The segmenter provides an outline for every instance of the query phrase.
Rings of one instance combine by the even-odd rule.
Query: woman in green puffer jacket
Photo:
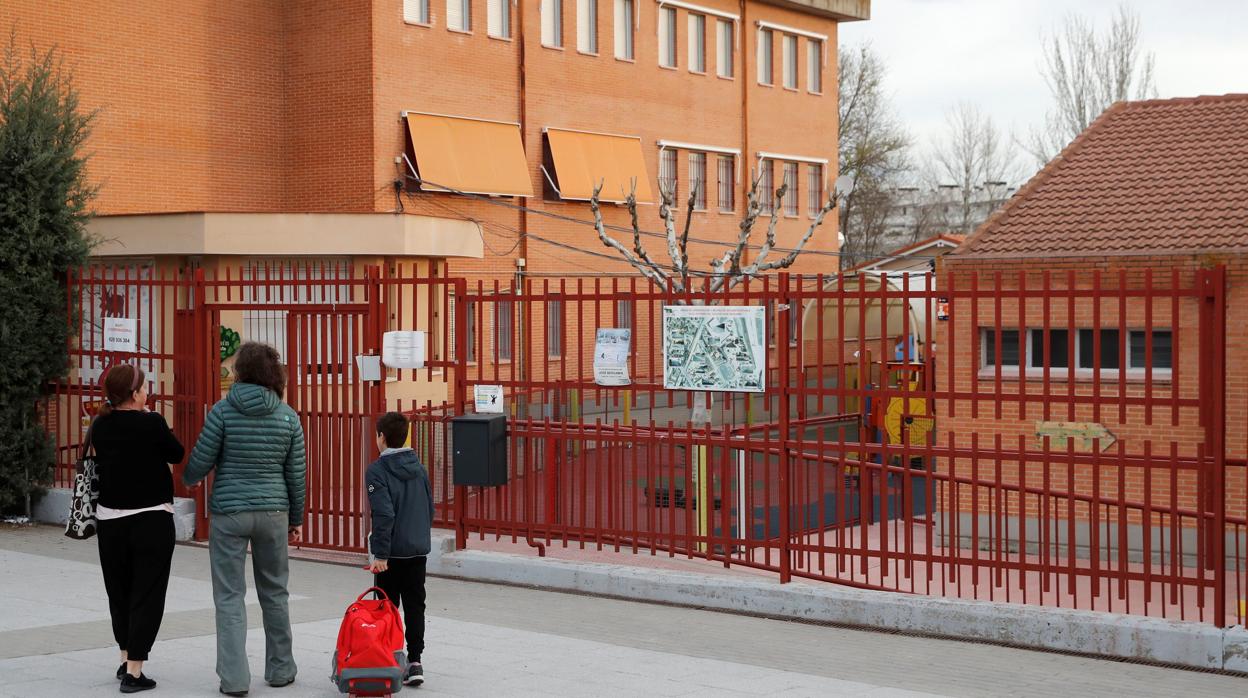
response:
[[[245,560],[250,545],[258,597],[266,636],[265,680],[274,687],[293,683],[296,674],[288,606],[288,544],[301,540],[304,510],[306,466],[303,428],[295,412],[281,400],[286,386],[285,372],[275,348],[259,343],[245,343],[237,353],[234,369],[236,381],[226,398],[217,403],[209,413],[183,474],[183,483],[193,487],[215,469],[209,506],[211,512],[210,559],[216,616],[217,666],[221,692],[233,696],[245,695],[250,687],[250,673],[245,646],[247,629]]]

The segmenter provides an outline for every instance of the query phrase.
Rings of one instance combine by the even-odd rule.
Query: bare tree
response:
[[[660,184],[660,201],[659,214],[663,221],[669,265],[656,262],[642,243],[643,232],[640,228],[635,187],[624,199],[631,219],[632,237],[631,249],[610,234],[603,218],[600,199],[601,183],[595,187],[590,203],[596,231],[603,244],[616,252],[654,285],[680,293],[698,291],[695,281],[708,278],[707,287],[711,293],[729,291],[748,279],[791,266],[821,226],[827,214],[837,206],[834,195],[822,206],[794,248],[786,250],[783,256],[770,258],[776,250],[776,229],[788,183],[783,184],[773,192],[760,192],[760,178],[754,180],[747,194],[746,213],[738,225],[738,235],[731,247],[711,262],[709,271],[695,271],[689,266],[688,247],[697,193],[691,190],[681,226],[674,193],[669,185]],[[746,259],[755,225],[763,214],[760,195],[774,196],[763,242],[751,259]]]
[[[884,222],[895,200],[893,194],[897,178],[909,168],[907,156],[910,140],[884,91],[885,65],[868,43],[856,48],[840,48],[838,58],[839,172],[852,183],[841,195],[839,221],[846,242],[841,252],[843,268],[875,256],[880,250],[886,230]]]
[[[1041,167],[1048,162],[1105,110],[1118,100],[1154,98],[1157,92],[1153,77],[1154,55],[1140,50],[1140,18],[1125,2],[1120,4],[1107,32],[1100,34],[1084,16],[1068,15],[1060,27],[1042,38],[1044,55],[1041,71],[1052,94],[1054,103],[1042,126],[1033,130],[1026,144],[1027,149]]]
[[[975,105],[968,102],[960,102],[946,114],[947,130],[945,136],[934,147],[928,175],[938,191],[944,185],[952,184],[952,215],[946,219],[948,232],[970,233],[994,207],[993,190],[1017,176],[1017,157],[1010,140],[999,131],[992,119]]]

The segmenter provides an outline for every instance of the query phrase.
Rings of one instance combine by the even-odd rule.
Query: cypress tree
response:
[[[85,262],[92,244],[85,230],[94,189],[86,182],[84,145],[94,114],[82,112],[71,77],[55,49],[40,53],[32,48],[24,61],[14,33],[7,46],[0,69],[0,512],[8,514],[24,511],[29,517],[31,501],[49,481],[54,463],[53,441],[39,418],[52,383],[65,377],[68,367],[67,343],[69,324],[65,285],[68,273]]]

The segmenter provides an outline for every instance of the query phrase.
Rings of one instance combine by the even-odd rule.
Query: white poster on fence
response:
[[[668,306],[663,307],[663,341],[664,385],[665,389],[684,390],[744,392],[763,392],[765,388],[766,344],[766,308],[762,306]]]
[[[124,352],[133,353],[139,351],[138,334],[138,324],[136,319],[130,318],[109,317],[103,319],[103,328],[104,350],[108,352]]]
[[[387,367],[401,369],[417,369],[425,367],[426,355],[426,333],[422,331],[388,331],[383,334],[383,340],[382,361]]]
[[[631,329],[598,328],[597,332],[593,367],[595,384],[606,386],[625,386],[631,384],[628,362],[631,344]]]
[[[494,414],[503,413],[503,391],[501,385],[474,385],[474,408],[476,413],[483,414]]]

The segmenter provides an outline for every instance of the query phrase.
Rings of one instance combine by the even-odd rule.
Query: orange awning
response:
[[[428,191],[459,191],[479,194],[509,196],[532,196],[533,191],[518,124],[457,117],[405,112],[406,119],[422,189]]]
[[[642,151],[640,138],[565,130],[550,128],[546,132],[555,170],[550,174],[563,200],[589,200],[596,185],[602,182],[601,201],[622,202],[635,185],[636,198],[640,202],[653,203],[653,198]]]

